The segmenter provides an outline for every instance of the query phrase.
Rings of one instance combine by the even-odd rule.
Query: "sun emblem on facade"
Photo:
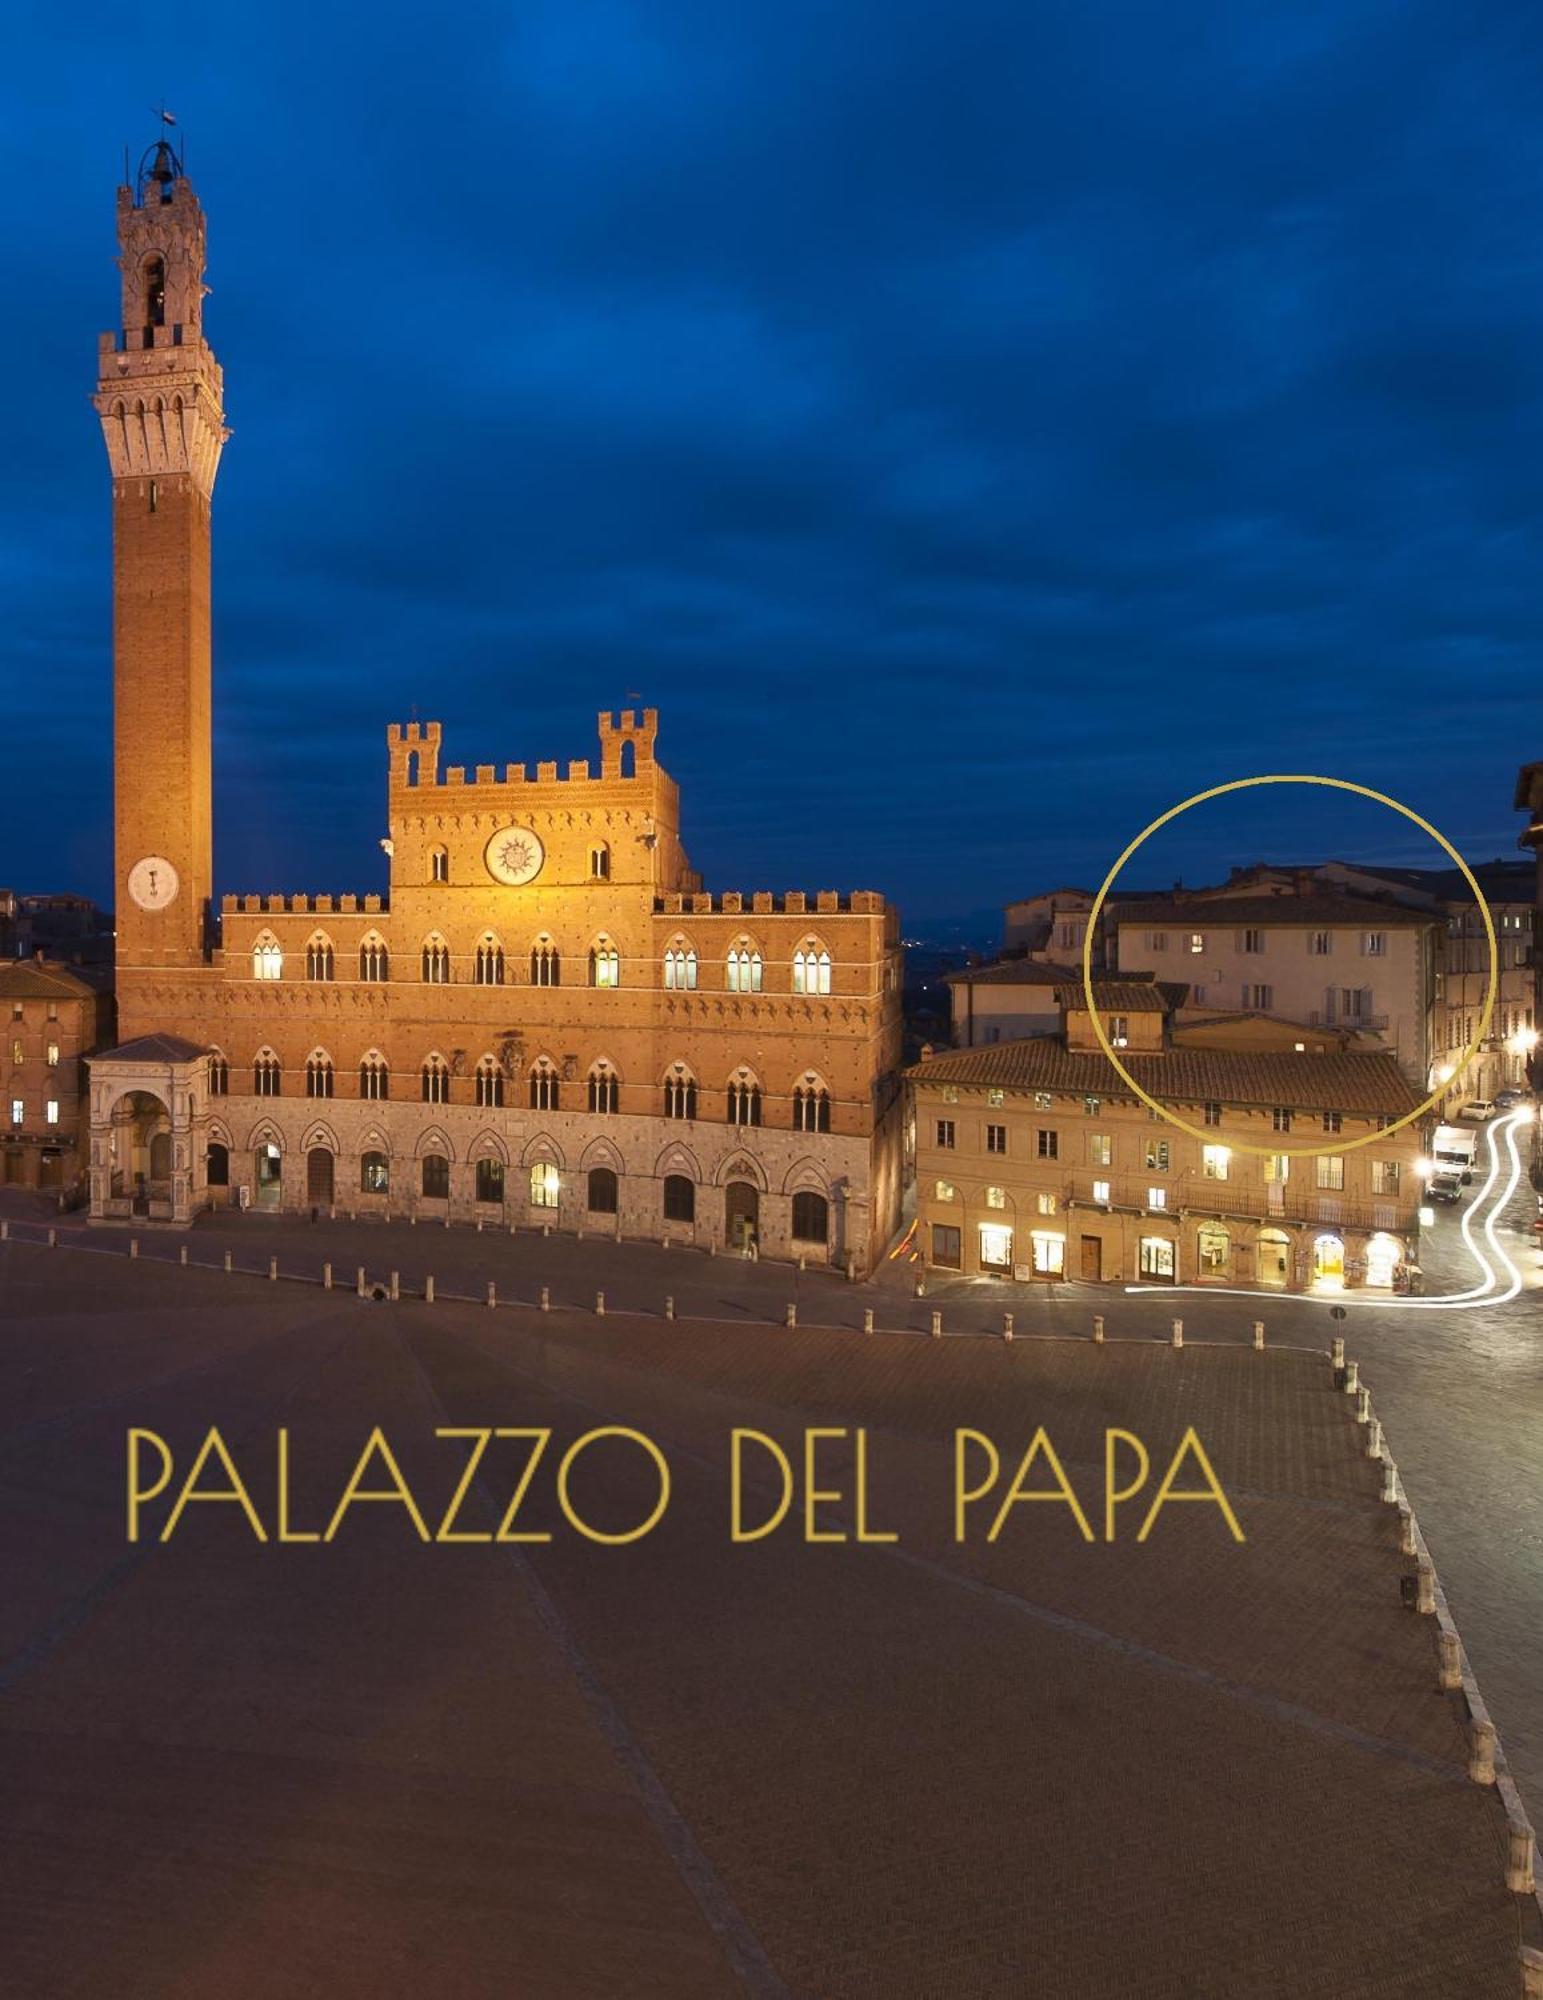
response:
[[[544,850],[539,837],[529,828],[507,827],[496,830],[485,848],[485,863],[490,874],[495,880],[508,886],[521,886],[533,880],[544,864]]]

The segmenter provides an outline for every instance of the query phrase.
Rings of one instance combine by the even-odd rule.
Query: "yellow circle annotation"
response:
[[[1083,990],[1094,1032],[1103,1052],[1121,1079],[1153,1113],[1204,1144],[1214,1143],[1215,1133],[1192,1125],[1153,1097],[1133,1076],[1108,1040],[1093,991],[1092,949],[1101,910],[1112,887],[1129,860],[1151,836],[1191,807],[1230,793],[1269,785],[1302,784],[1331,788],[1367,798],[1393,810],[1422,830],[1449,855],[1471,890],[1483,919],[1488,951],[1488,981],[1476,1031],[1448,1077],[1414,1110],[1359,1139],[1336,1138],[1327,1145],[1308,1147],[1259,1146],[1228,1139],[1228,1151],[1259,1157],[1309,1157],[1341,1155],[1387,1139],[1388,1135],[1422,1119],[1435,1108],[1446,1088],[1469,1067],[1488,1031],[1498,992],[1498,946],[1491,912],[1476,878],[1457,848],[1429,822],[1411,808],[1373,788],[1342,779],[1312,774],[1265,774],[1228,781],[1187,798],[1152,821],[1125,848],[1106,875],[1089,910],[1082,953]]]

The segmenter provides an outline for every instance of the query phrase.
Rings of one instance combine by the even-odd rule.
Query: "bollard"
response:
[[[931,1311],[931,1321],[930,1332],[932,1338],[941,1338],[943,1330],[941,1309]]]
[[[1421,1615],[1433,1615],[1435,1611],[1434,1580],[1434,1571],[1428,1560],[1423,1558],[1419,1561],[1416,1608]]]
[[[435,1298],[435,1281],[433,1275],[428,1275],[425,1279],[424,1299],[426,1303],[433,1303]]]
[[[189,1266],[189,1249],[187,1245],[181,1245],[179,1255],[179,1263],[184,1267]]]
[[[137,1259],[139,1255],[139,1242],[137,1238],[130,1239],[129,1254],[130,1259]]]
[[[661,1247],[664,1251],[668,1251],[670,1247],[671,1239],[667,1234],[661,1240]]]
[[[915,1285],[915,1297],[920,1298],[925,1297],[925,1279],[919,1276]]]
[[[1344,1388],[1346,1394],[1359,1394],[1359,1387],[1358,1362],[1352,1360],[1346,1364]]]
[[[857,1282],[857,1270],[855,1253],[848,1252],[845,1264],[845,1274],[847,1281],[853,1283]]]
[[[576,1236],[578,1241],[582,1241],[584,1234],[582,1223],[577,1226]]]
[[[715,1237],[709,1240],[707,1248],[709,1257],[716,1257],[717,1253],[717,1242]]]
[[[56,1228],[50,1227],[48,1231],[48,1247],[53,1248],[58,1247],[59,1242],[58,1233]]]
[[[363,1297],[367,1295],[366,1275],[364,1267],[358,1267],[356,1275],[356,1290],[358,1296]]]
[[[322,1288],[329,1291],[333,1288],[333,1267],[330,1261],[323,1264]]]
[[[496,1282],[490,1279],[487,1283],[487,1290],[486,1303],[490,1308],[496,1306]]]
[[[1416,1549],[1414,1534],[1414,1519],[1412,1513],[1407,1507],[1400,1506],[1400,1552],[1406,1556],[1415,1554]]]
[[[1105,1340],[1105,1323],[1103,1315],[1094,1315],[1092,1325],[1092,1338],[1095,1344],[1102,1344]]]
[[[789,1328],[795,1328],[797,1321],[796,1304],[790,1301],[785,1308],[785,1325]]]
[[[1253,1346],[1255,1351],[1265,1351],[1265,1322],[1256,1320],[1253,1324]]]
[[[1175,1318],[1171,1324],[1171,1347],[1176,1350],[1183,1348],[1183,1323],[1181,1319]]]
[[[595,1299],[595,1310],[596,1316],[605,1316],[605,1295],[603,1290],[598,1290]]]
[[[9,1240],[9,1222],[0,1218],[0,1242],[4,1242]]]
[[[268,1275],[270,1281],[276,1281],[278,1277],[278,1258],[275,1256],[270,1258],[269,1262]]]
[[[1343,1336],[1337,1336],[1333,1338],[1331,1356],[1332,1365],[1336,1372],[1345,1367],[1345,1341]]]
[[[1529,1945],[1522,1945],[1520,1951],[1520,1959],[1522,1971],[1522,1990],[1523,2000],[1543,2000],[1543,1951]]]
[[[549,1239],[551,1232],[551,1225],[548,1223],[543,1223],[542,1230],[543,1239]]]
[[[1365,1456],[1370,1459],[1381,1458],[1383,1446],[1383,1433],[1380,1421],[1373,1419],[1368,1426],[1366,1441]]]
[[[665,1299],[665,1318],[672,1320],[675,1316],[675,1301],[673,1295],[667,1295]]]
[[[548,1286],[544,1285],[540,1288],[539,1307],[540,1311],[547,1312],[550,1308],[550,1292]]]
[[[1004,1312],[1003,1319],[1002,1338],[1010,1343],[1014,1337],[1014,1313],[1010,1312]]]
[[[1536,1888],[1535,1865],[1535,1839],[1530,1826],[1513,1824],[1510,1828],[1509,1841],[1509,1858],[1506,1876],[1507,1887],[1514,1893],[1530,1895]]]
[[[870,1335],[874,1332],[874,1309],[870,1307],[864,1309],[863,1324],[864,1333]]]
[[[1356,1421],[1360,1424],[1370,1423],[1372,1414],[1370,1390],[1364,1387],[1358,1391],[1357,1400]]]
[[[804,1272],[806,1268],[806,1257],[802,1252],[798,1258],[797,1268],[800,1272]]]
[[[398,1271],[394,1270],[390,1273],[389,1290],[392,1301],[400,1301],[400,1276]]]
[[[1454,1691],[1460,1687],[1462,1679],[1459,1641],[1455,1630],[1443,1629],[1439,1635],[1438,1687],[1443,1691]]]
[[[224,1254],[223,1267],[226,1274],[231,1273],[233,1268],[233,1257],[231,1252],[227,1250]]]
[[[483,1219],[479,1214],[476,1220],[476,1233],[482,1233],[483,1225]]]
[[[1386,1460],[1384,1464],[1382,1498],[1383,1504],[1398,1505],[1398,1476],[1396,1466],[1392,1460]]]
[[[1486,1787],[1496,1782],[1495,1764],[1496,1732],[1491,1722],[1475,1720],[1472,1727],[1469,1777],[1475,1783]]]

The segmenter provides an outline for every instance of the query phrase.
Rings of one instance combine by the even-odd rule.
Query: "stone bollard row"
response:
[[[58,1247],[59,1240],[57,1229],[50,1227],[48,1231],[48,1247],[53,1248]]]
[[[1332,1341],[1331,1354],[1331,1364],[1336,1373],[1345,1367],[1345,1341],[1343,1336],[1335,1336]]]
[[[400,1273],[394,1269],[390,1274],[389,1285],[389,1293],[392,1301],[400,1301]]]
[[[1535,1837],[1530,1826],[1513,1824],[1509,1830],[1509,1849],[1506,1879],[1508,1889],[1517,1894],[1532,1895],[1536,1888],[1535,1856],[1536,1848]]]
[[[1443,1628],[1438,1635],[1439,1654],[1438,1673],[1438,1686],[1443,1691],[1449,1692],[1457,1690],[1462,1685],[1461,1658],[1459,1641],[1455,1630]]]
[[[137,1238],[130,1238],[128,1255],[132,1259],[137,1259],[139,1255],[139,1242]]]
[[[1475,1720],[1472,1725],[1470,1745],[1469,1777],[1474,1783],[1485,1786],[1493,1785],[1496,1781],[1495,1759],[1496,1733],[1493,1725],[1485,1720]]]
[[[491,1279],[487,1281],[486,1296],[486,1302],[489,1308],[495,1307],[497,1302],[496,1291],[496,1282]]]
[[[190,1261],[189,1252],[189,1247],[185,1244],[180,1246],[179,1257],[179,1263],[184,1268],[188,1267]]]
[[[1428,1559],[1421,1558],[1418,1566],[1416,1608],[1421,1615],[1434,1615],[1436,1608],[1434,1589],[1434,1571]]]
[[[1346,1394],[1359,1394],[1359,1363],[1353,1360],[1345,1364],[1345,1376],[1344,1389]]]
[[[364,1267],[357,1267],[356,1278],[356,1292],[359,1297],[365,1297],[367,1293],[366,1273]]]
[[[1415,1528],[1414,1519],[1410,1508],[1400,1507],[1400,1553],[1409,1556],[1416,1554]]]
[[[223,1267],[226,1274],[230,1274],[233,1269],[233,1254],[228,1249],[224,1254]]]
[[[278,1258],[275,1256],[270,1258],[269,1262],[268,1275],[270,1281],[277,1281],[278,1275]]]
[[[323,1264],[322,1286],[324,1290],[330,1291],[333,1287],[333,1267],[330,1261]]]
[[[1398,1505],[1398,1477],[1396,1465],[1390,1459],[1384,1462],[1381,1500],[1385,1505]]]
[[[1370,1422],[1372,1414],[1370,1390],[1363,1386],[1358,1392],[1357,1397],[1356,1420],[1358,1424],[1366,1424]]]
[[[605,1316],[605,1295],[603,1290],[597,1290],[595,1300],[595,1313],[597,1317]]]
[[[1383,1433],[1380,1421],[1373,1418],[1367,1428],[1365,1451],[1365,1456],[1370,1459],[1376,1459],[1382,1457],[1383,1443]]]
[[[1520,1952],[1523,2000],[1543,2000],[1543,1951],[1529,1945],[1522,1945]]]

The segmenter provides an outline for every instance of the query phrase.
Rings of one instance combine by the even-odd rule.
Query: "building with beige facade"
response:
[[[36,957],[0,963],[0,1020],[3,1024],[6,1086],[3,1101],[5,1120],[0,1146],[0,1180],[7,1186],[72,1195],[84,1180],[87,1145],[86,1059],[110,1031],[112,1000],[66,966]]]
[[[1245,1014],[1185,1021],[1164,986],[1151,982],[1101,982],[1094,991],[1106,1033],[1141,1086],[1204,1135],[1191,1137],[1151,1111],[1120,1077],[1098,1044],[1080,989],[1064,991],[1060,1033],[931,1055],[912,1068],[919,1237],[925,1263],[940,1271],[1009,1279],[1215,1284],[1280,1289],[1402,1288],[1417,1255],[1422,1125],[1386,1129],[1417,1106],[1419,1097],[1390,1052],[1357,1050],[1343,1031],[1331,1030],[1307,1045],[1292,1025]]]
[[[902,1179],[901,950],[896,912],[874,891],[706,891],[682,847],[678,790],[658,761],[655,710],[601,714],[597,757],[561,763],[445,765],[437,723],[386,728],[389,885],[385,895],[315,892],[226,896],[212,915],[209,665],[210,503],[224,432],[221,375],[201,331],[204,216],[171,148],[162,143],[118,197],[124,325],[103,339],[97,403],[114,477],[119,1048],[93,1063],[92,1210],[104,1220],[139,1212],[177,1222],[218,1201],[588,1230],[762,1250],[869,1270],[898,1222]]]

